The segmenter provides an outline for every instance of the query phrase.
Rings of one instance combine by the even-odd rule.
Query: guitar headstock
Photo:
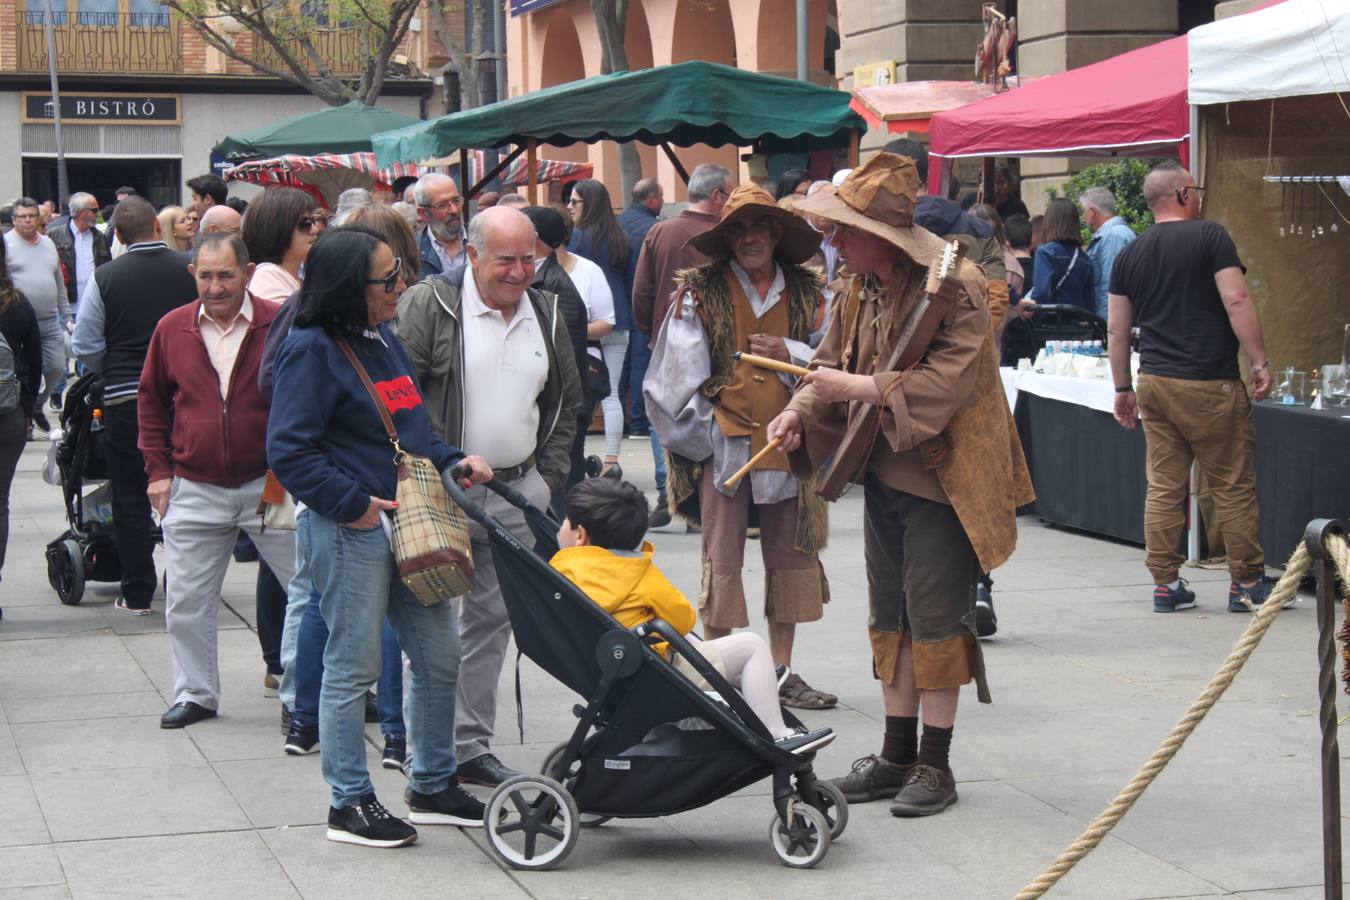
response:
[[[939,258],[929,267],[926,288],[927,292],[931,294],[938,292],[944,281],[956,266],[962,254],[959,242],[951,241],[944,248]]]

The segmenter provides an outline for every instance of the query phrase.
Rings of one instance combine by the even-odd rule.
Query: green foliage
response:
[[[1088,167],[1065,182],[1062,193],[1052,188],[1046,192],[1052,198],[1062,196],[1077,202],[1082,193],[1091,187],[1104,186],[1112,191],[1116,199],[1119,215],[1136,234],[1140,234],[1153,223],[1153,217],[1143,196],[1143,181],[1149,170],[1161,160],[1155,159],[1129,159],[1116,162],[1099,164]],[[1090,235],[1084,225],[1085,244]]]

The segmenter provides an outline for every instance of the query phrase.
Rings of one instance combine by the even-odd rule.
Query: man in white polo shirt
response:
[[[484,457],[499,480],[508,483],[538,507],[546,507],[552,494],[565,489],[578,410],[582,401],[581,385],[566,324],[559,314],[555,296],[528,288],[534,277],[535,231],[529,219],[516,209],[494,206],[475,217],[469,224],[468,269],[449,275],[433,275],[407,291],[401,298],[397,330],[414,364],[433,427],[441,437]],[[460,781],[493,786],[515,774],[490,751],[495,727],[497,685],[511,628],[499,588],[487,534],[475,523],[471,525],[476,587],[463,601],[460,624],[462,650],[456,698],[455,753]],[[532,542],[522,513],[480,485],[469,492],[471,497],[524,541]]]

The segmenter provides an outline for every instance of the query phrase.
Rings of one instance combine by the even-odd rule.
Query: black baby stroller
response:
[[[1043,347],[1050,341],[1101,341],[1105,348],[1107,337],[1106,322],[1094,312],[1069,304],[1042,304],[1035,307],[1030,319],[1022,319],[1013,312],[1004,329],[1001,365],[1016,367],[1019,359],[1024,358],[1034,361]]]
[[[103,378],[95,372],[79,378],[67,392],[60,418],[63,435],[56,449],[55,455],[69,528],[46,546],[46,557],[49,582],[65,605],[73,605],[81,602],[87,581],[116,582],[121,581],[122,569],[114,538],[109,499],[97,511],[89,508],[98,491],[86,493],[85,489],[91,482],[104,481],[110,476],[103,446],[102,415]],[[160,530],[156,526],[151,531],[155,540],[160,541]],[[110,498],[110,491],[104,491],[103,498]]]
[[[737,691],[673,628],[659,618],[627,631],[540,556],[556,551],[557,522],[509,487],[490,482],[489,487],[526,513],[539,553],[532,551],[475,503],[447,476],[444,481],[451,496],[491,537],[495,567],[519,650],[586,701],[572,708],[579,720],[568,742],[548,753],[540,775],[519,775],[505,781],[491,794],[484,817],[489,847],[499,860],[516,869],[549,869],[561,863],[575,846],[580,828],[616,818],[658,817],[702,807],[766,777],[772,777],[774,811],[767,830],[771,845],[783,864],[804,869],[817,865],[847,824],[847,803],[838,788],[813,776],[811,754],[797,755],[776,747],[768,732]],[[650,646],[662,639],[694,665],[721,698],[704,693]],[[784,710],[785,722],[794,727],[800,723]]]

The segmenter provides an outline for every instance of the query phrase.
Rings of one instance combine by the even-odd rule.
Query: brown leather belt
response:
[[[517,465],[504,468],[494,468],[494,479],[506,482],[513,482],[523,477],[535,467],[535,457],[532,453],[527,459]]]

